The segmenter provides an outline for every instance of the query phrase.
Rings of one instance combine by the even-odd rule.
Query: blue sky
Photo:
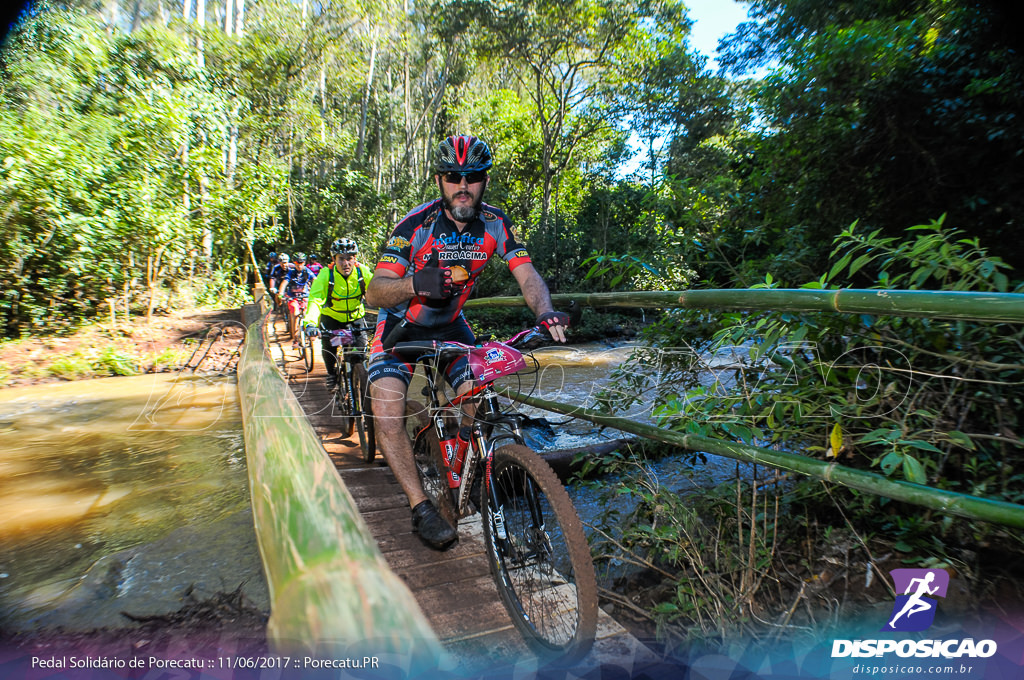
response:
[[[746,19],[747,5],[731,0],[686,0],[689,17],[694,22],[691,31],[690,42],[691,46],[709,58],[708,67],[717,71],[717,63],[715,59],[715,52],[719,39],[734,30],[737,25]]]
[[[747,5],[731,0],[685,0],[689,17],[693,23],[690,36],[690,47],[709,57],[707,68],[716,72],[718,67],[715,55],[719,39],[735,30],[737,25],[747,19]],[[643,164],[649,162],[646,149],[641,146],[640,139],[633,133],[628,140],[636,155],[617,172],[618,176],[626,176],[635,171]]]

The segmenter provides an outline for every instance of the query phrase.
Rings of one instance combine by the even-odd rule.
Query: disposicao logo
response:
[[[893,578],[896,599],[888,620],[880,632],[916,632],[926,630],[933,624],[938,604],[937,598],[945,598],[949,584],[949,573],[942,569],[896,569],[889,572]],[[990,657],[998,650],[994,640],[983,640],[976,643],[972,638],[939,640],[930,639],[912,640],[834,640],[831,657],[879,657],[892,652],[901,657],[941,657],[945,658],[970,657]]]
[[[938,601],[928,596],[946,597],[949,581],[949,573],[942,569],[896,569],[891,571],[897,596],[889,622],[880,630],[912,632],[925,630],[932,625],[937,607]]]

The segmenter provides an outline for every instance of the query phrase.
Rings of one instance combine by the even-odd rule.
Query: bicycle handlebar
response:
[[[360,323],[352,322],[348,322],[351,324],[352,328],[336,329],[327,329],[322,324],[318,324],[318,327],[322,332],[335,334],[347,330],[351,332],[357,332],[373,330],[374,328],[374,324],[368,324],[360,320]]]
[[[431,340],[407,341],[397,342],[407,325],[403,321],[393,329],[383,343],[383,349],[393,352],[406,360],[417,361],[429,355],[443,360],[458,357],[487,341],[478,339],[476,346],[455,342]],[[501,342],[521,352],[528,352],[553,342],[553,338],[543,326],[538,325],[526,329]],[[582,309],[572,300],[569,306],[570,326],[578,325]]]

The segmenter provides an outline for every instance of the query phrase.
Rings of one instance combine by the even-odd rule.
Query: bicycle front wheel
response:
[[[343,437],[348,437],[353,434],[355,427],[351,399],[350,372],[342,356],[339,356],[336,370],[337,382],[335,389],[335,406],[336,414],[339,418],[339,431]]]
[[[314,345],[312,339],[309,337],[301,329],[298,331],[301,351],[303,356],[305,367],[307,373],[312,372],[315,361]]]
[[[353,374],[354,390],[359,413],[355,418],[357,430],[364,461],[370,463],[374,461],[376,449],[373,417],[371,409],[372,404],[369,394],[367,372],[365,366],[360,363],[353,366]]]
[[[529,645],[543,656],[577,660],[588,652],[595,638],[598,604],[596,578],[589,548],[582,526],[566,490],[548,464],[529,448],[515,443],[497,449],[493,456],[490,488],[486,495],[483,525],[490,566],[503,602],[514,624]]]

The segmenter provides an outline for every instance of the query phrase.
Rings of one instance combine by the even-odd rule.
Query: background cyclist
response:
[[[374,275],[370,269],[357,261],[358,249],[356,242],[348,238],[339,238],[331,244],[332,261],[331,266],[322,269],[313,281],[308,300],[308,306],[303,321],[306,333],[312,338],[320,335],[319,327],[329,330],[352,329],[353,323],[363,319],[366,313],[363,297]],[[337,385],[336,371],[337,357],[334,347],[330,345],[330,334],[324,333],[321,343],[323,361],[327,372],[326,383],[330,390]],[[355,346],[365,346],[366,340],[361,331],[352,331],[357,334]]]
[[[285,272],[278,291],[288,310],[288,331],[293,344],[293,348],[298,348],[298,343],[300,328],[300,322],[306,310],[307,304],[307,299],[314,276],[305,265],[306,257],[302,252],[294,254],[294,268]]]
[[[307,267],[314,276],[318,275],[322,268],[322,265],[318,261],[318,257],[314,254],[308,254],[308,260]]]
[[[280,299],[279,290],[282,282],[286,277],[287,272],[291,269],[290,258],[288,254],[283,252],[278,254],[277,259],[277,263],[271,268],[269,276],[269,290],[273,298],[275,309],[280,303]]]
[[[473,345],[475,337],[461,309],[491,254],[505,259],[527,303],[556,341],[564,342],[568,316],[554,311],[546,284],[534,268],[526,249],[515,240],[509,220],[501,211],[482,202],[492,158],[488,144],[471,135],[450,136],[438,145],[435,168],[440,197],[414,209],[399,222],[386,244],[367,293],[367,302],[380,308],[368,375],[378,442],[411,507],[413,528],[425,543],[434,549],[446,549],[458,538],[455,529],[426,498],[416,472],[411,444],[403,423],[406,395],[413,368],[382,347],[395,325],[402,325],[402,340],[453,340]],[[448,369],[446,379],[460,393],[472,387],[467,360],[460,360]]]
[[[272,289],[272,286],[269,286],[270,279],[274,270],[278,263],[278,256],[277,252],[271,251],[268,256],[268,261],[264,273],[264,283],[268,285],[268,289]]]

